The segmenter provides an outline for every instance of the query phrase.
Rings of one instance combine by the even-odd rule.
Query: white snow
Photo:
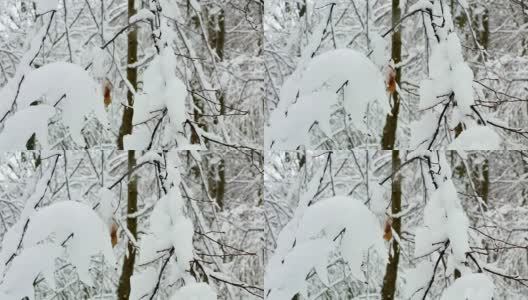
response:
[[[55,259],[63,254],[63,248],[58,245],[48,244],[42,244],[27,248],[13,259],[6,277],[0,285],[0,298],[4,300],[18,300],[27,297],[34,300],[34,280],[40,275],[44,278],[49,286],[53,289],[55,288],[55,278],[54,274],[55,268]]]
[[[468,8],[468,4],[466,0],[457,0],[458,3],[465,9],[467,9]]]
[[[420,83],[419,93],[420,97],[420,102],[419,109],[424,110],[422,109],[427,109],[431,108],[440,102],[441,101],[437,100],[434,92],[434,82],[431,80],[422,80]]]
[[[35,212],[34,208],[46,190],[48,181],[52,175],[52,168],[44,171],[42,176],[36,184],[35,189],[30,192],[30,196],[26,201],[25,207],[23,209],[18,221],[8,230],[3,237],[1,250],[0,253],[0,278],[2,278],[6,269],[2,268],[3,266],[7,265],[7,262],[13,253],[17,253],[18,244],[24,228],[24,226],[29,217]]]
[[[155,17],[153,13],[150,10],[146,9],[139,9],[136,14],[131,17],[130,16],[129,22],[130,24],[145,20],[154,19]]]
[[[415,148],[422,143],[429,145],[432,139],[440,117],[440,109],[436,109],[436,105],[447,96],[454,93],[454,105],[449,121],[453,127],[461,123],[467,125],[472,122],[469,116],[473,113],[471,108],[475,103],[474,98],[473,83],[474,75],[471,69],[464,60],[461,44],[459,39],[455,32],[448,33],[443,31],[438,33],[441,41],[437,43],[433,38],[432,45],[432,49],[429,61],[429,78],[420,82],[420,100],[419,109],[428,112],[423,115],[420,120],[411,124],[411,148]],[[474,145],[464,145],[466,137],[460,142],[456,142],[452,149],[478,146],[481,143],[471,139],[467,140]],[[496,134],[490,133],[494,137],[490,140],[482,143],[493,146],[497,144]],[[450,16],[446,11],[446,22],[451,22]],[[472,148],[476,150],[480,148]]]
[[[134,273],[130,279],[130,284],[131,288],[130,295],[130,300],[136,300],[145,299],[145,295],[150,295],[154,289],[158,279],[158,274],[157,270],[153,267],[147,267],[147,268],[138,272]]]
[[[162,161],[162,157],[161,157],[159,152],[157,151],[148,151],[140,157],[138,158],[136,162],[138,165],[147,162],[158,162]]]
[[[266,141],[268,148],[274,140],[274,146],[278,149],[291,149],[301,145],[305,145],[310,136],[307,130],[316,120],[320,125],[322,130],[329,134],[329,122],[333,105],[340,103],[340,95],[343,94],[343,106],[353,125],[359,130],[364,132],[368,130],[365,118],[368,109],[376,101],[381,114],[387,114],[390,110],[386,97],[385,88],[382,75],[375,65],[362,53],[349,49],[339,49],[330,51],[315,57],[307,63],[306,67],[295,72],[290,79],[286,81],[281,90],[281,100],[276,110],[271,113],[270,120],[269,137]]]
[[[371,33],[370,38],[371,45],[372,49],[371,59],[377,66],[381,67],[386,66],[389,60],[389,53],[387,50],[388,45],[388,41],[381,36],[377,33]]]
[[[499,135],[492,129],[488,126],[475,126],[466,129],[454,140],[450,144],[447,148],[449,150],[501,150],[501,139]]]
[[[165,255],[168,249],[174,249],[174,255],[176,258],[176,277],[185,275],[185,271],[190,267],[189,262],[194,258],[193,247],[193,243],[194,227],[192,221],[184,213],[184,203],[183,198],[179,190],[179,186],[181,181],[179,170],[180,164],[177,151],[171,151],[166,155],[167,161],[167,181],[170,187],[166,195],[158,200],[149,218],[149,227],[146,235],[141,238],[140,249],[139,264],[144,264],[153,262]]]
[[[85,123],[85,117],[94,112],[96,116],[106,128],[109,124],[106,117],[106,112],[104,108],[103,95],[100,85],[95,82],[84,69],[77,65],[64,62],[56,62],[41,67],[26,74],[24,80],[21,85],[19,94],[17,100],[17,106],[22,109],[29,106],[33,102],[40,99],[49,105],[59,107],[62,111],[61,116],[64,125],[68,127],[72,138],[79,146],[84,146],[85,144],[81,131]],[[60,99],[65,95],[65,99]]]
[[[52,106],[46,105],[39,105],[35,106],[31,106],[23,110],[17,112],[5,121],[4,129],[0,133],[0,150],[27,150],[26,143],[34,132],[37,137],[36,138],[42,149],[48,149],[50,148],[48,140],[48,121],[56,112]]]
[[[433,8],[433,4],[428,0],[418,0],[417,2],[410,7],[408,11],[411,12],[418,10],[432,9]]]
[[[267,133],[277,139],[275,148],[284,149],[294,149],[299,145],[310,145],[310,137],[308,133],[311,127],[315,124],[330,138],[332,134],[329,121],[336,100],[335,95],[329,92],[320,92],[312,94],[301,99],[296,103],[290,106],[288,111],[288,115],[293,117],[285,117],[279,114],[272,114],[269,121],[273,125]]]
[[[200,12],[201,12],[201,6],[197,0],[190,0],[190,3],[192,7],[197,13]]]
[[[105,224],[93,210],[88,206],[82,203],[74,201],[64,201],[55,203],[40,210],[30,217],[30,221],[23,242],[23,247],[31,247],[46,240],[52,236],[54,244],[61,245],[64,241],[68,240],[65,245],[66,251],[79,276],[80,280],[89,285],[94,285],[89,270],[91,256],[99,254],[103,254],[107,263],[113,266],[116,262],[110,241],[110,235]],[[69,239],[68,237],[73,234]]]
[[[150,142],[151,134],[148,128],[144,126],[135,126],[133,129],[132,134],[128,134],[123,137],[123,146],[125,150],[143,150],[147,148]],[[141,98],[139,96],[136,100]]]
[[[409,271],[405,276],[406,282],[403,291],[404,297],[405,299],[414,300],[422,299],[425,292],[425,288],[429,283],[434,271],[432,264],[428,261],[422,261],[414,268]]]
[[[171,123],[170,137],[183,133],[183,124],[187,118],[187,112],[185,104],[187,96],[187,90],[185,84],[175,75],[176,60],[171,47],[167,47],[162,50],[160,54],[153,59],[143,74],[144,80],[143,92],[138,94],[135,99],[134,108],[133,124],[140,124],[145,122],[166,108],[168,117]],[[134,127],[132,135],[125,137],[125,149],[133,149],[138,150],[147,148],[151,135],[150,130],[143,125],[139,125]],[[183,139],[177,144],[187,144]]]
[[[179,300],[183,299],[188,300],[216,300],[217,296],[216,292],[210,286],[205,283],[199,282],[201,283],[191,283],[182,287],[172,296],[171,300]]]
[[[469,222],[459,201],[457,193],[452,180],[447,180],[440,185],[431,195],[431,197],[424,209],[424,227],[418,228],[416,232],[415,241],[415,257],[419,257],[428,254],[442,246],[441,243],[449,238],[451,248],[453,249],[453,253],[458,262],[465,262],[465,253],[470,251],[468,239],[468,232]]]
[[[447,40],[447,54],[451,65],[455,65],[460,63],[464,63],[464,60],[462,54],[462,49],[460,41],[456,33],[454,32],[453,32],[448,35]]]
[[[309,271],[314,268],[323,283],[328,283],[326,266],[329,253],[332,249],[337,249],[343,258],[347,262],[354,277],[359,280],[364,280],[364,276],[361,270],[364,254],[369,250],[374,250],[380,258],[386,259],[386,253],[380,225],[377,219],[363,203],[352,198],[343,196],[338,196],[321,200],[312,205],[307,207],[297,226],[290,222],[282,231],[277,242],[281,249],[290,249],[285,253],[281,251],[275,252],[271,258],[266,268],[265,278],[267,299],[289,299],[298,292],[305,294],[306,287],[305,278]],[[288,243],[285,245],[279,245],[284,242]],[[292,236],[295,246],[291,242]]]
[[[56,257],[63,257],[62,252],[66,252],[80,279],[83,283],[93,286],[93,282],[89,270],[92,255],[103,254],[106,262],[110,265],[115,265],[116,261],[110,243],[110,236],[104,223],[90,207],[84,204],[73,201],[57,202],[37,211],[33,209],[34,201],[28,199],[26,206],[19,220],[8,231],[2,244],[2,252],[0,256],[4,262],[17,250],[19,241],[25,224],[29,220],[27,228],[22,241],[20,250],[11,263],[1,270],[3,281],[0,285],[0,294],[3,299],[12,299],[17,300],[26,296],[33,300],[33,284],[38,275],[43,275],[50,287],[55,287],[54,279],[55,261]],[[37,187],[37,199],[42,192],[40,181]]]
[[[451,86],[450,75],[450,66],[448,62],[447,47],[446,43],[444,42],[438,44],[433,44],[432,47],[431,54],[429,58],[429,63],[430,79],[434,81],[434,87],[435,95],[441,95],[448,94],[452,90]]]
[[[474,77],[473,72],[466,63],[456,63],[452,68],[451,79],[452,83],[452,88],[457,102],[457,106],[463,113],[470,114],[471,110],[470,106],[474,104],[473,90],[472,85]]]
[[[56,10],[58,5],[58,0],[37,0],[36,3],[36,14],[38,15],[54,10]]]
[[[411,132],[410,149],[416,149],[420,148],[423,149],[429,147],[429,141],[433,135],[435,131],[436,127],[434,112],[431,110],[427,110],[422,113],[422,116],[419,120],[411,122],[410,126]]]
[[[371,181],[369,185],[370,201],[370,210],[378,216],[382,218],[387,210],[387,204],[386,199],[388,199],[386,191],[384,187],[376,182]]]
[[[447,289],[442,295],[441,300],[492,300],[494,292],[495,287],[493,281],[491,280],[485,275],[481,273],[474,274],[466,274],[459,278],[450,286]]]
[[[104,222],[110,228],[112,221],[113,215],[116,209],[115,197],[112,191],[108,189],[103,187],[99,192],[99,201],[97,206],[96,211]]]

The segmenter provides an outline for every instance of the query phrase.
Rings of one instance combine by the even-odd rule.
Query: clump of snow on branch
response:
[[[62,256],[63,250],[60,246],[52,244],[44,244],[42,245],[37,245],[28,248],[14,258],[9,268],[9,271],[2,281],[0,281],[0,298],[7,300],[17,300],[26,297],[33,300],[34,290],[34,280],[41,274],[51,288],[54,289],[56,284],[54,275],[55,267],[55,259]]]
[[[145,299],[145,296],[151,294],[155,287],[157,281],[158,271],[155,267],[148,267],[133,274],[130,279],[131,290],[130,295],[130,300],[134,300]]]
[[[416,3],[409,7],[409,12],[412,12],[418,10],[432,9],[433,8],[433,4],[428,0],[418,0]]]
[[[192,283],[185,286],[180,289],[172,296],[171,300],[177,300],[181,299],[192,300],[216,300],[217,298],[216,292],[208,285],[204,283]]]
[[[21,110],[9,119],[13,119],[8,126],[4,127],[3,131],[15,128],[34,128],[43,122],[44,117],[22,120],[18,113],[29,114],[32,110],[27,111],[32,103],[36,101],[41,101],[46,105],[56,107],[61,110],[62,123],[67,127],[74,142],[81,146],[86,146],[81,131],[85,124],[85,118],[93,112],[104,126],[108,126],[108,122],[102,99],[101,87],[94,81],[84,69],[77,65],[65,62],[55,62],[27,72],[17,87],[7,85],[0,93],[1,99],[16,99],[16,107]],[[27,142],[24,134],[14,146]],[[0,108],[0,112],[6,112],[11,108],[5,105]],[[45,115],[51,115],[50,111],[41,109]],[[18,124],[29,120],[30,124]],[[42,129],[36,130],[42,137]],[[13,149],[21,150],[26,147]],[[41,106],[37,103],[36,107]]]
[[[415,240],[415,257],[420,257],[428,254],[438,249],[448,239],[457,263],[462,263],[466,261],[465,254],[470,251],[469,246],[468,235],[469,221],[463,209],[453,182],[451,179],[451,170],[443,152],[439,152],[438,159],[432,154],[429,159],[433,160],[437,163],[440,174],[435,176],[435,181],[438,186],[431,192],[430,199],[427,203],[424,209],[423,226],[417,230]]]
[[[423,226],[417,229],[415,235],[415,257],[424,257],[440,251],[440,256],[434,260],[446,259],[448,263],[446,269],[447,277],[458,269],[462,275],[455,283],[446,290],[441,299],[491,299],[493,292],[493,283],[484,274],[471,274],[466,265],[466,254],[470,252],[468,231],[469,227],[469,220],[461,204],[451,176],[451,171],[444,152],[431,152],[417,151],[433,166],[430,172],[430,177],[425,178],[427,187],[430,191],[429,199],[424,209],[423,218]],[[427,286],[431,283],[422,279],[423,274],[430,274],[424,278],[432,278],[434,262],[422,261],[409,275],[404,291],[412,299],[421,299]]]
[[[141,21],[147,20],[151,20],[155,18],[154,14],[149,10],[147,9],[140,9],[139,11],[129,19],[129,23],[135,23]]]
[[[310,130],[316,123],[327,136],[332,136],[330,120],[332,113],[338,109],[338,105],[342,105],[352,124],[359,130],[363,132],[367,131],[366,115],[375,102],[380,109],[380,114],[385,114],[390,111],[384,86],[383,77],[377,67],[363,54],[351,49],[339,49],[330,51],[315,57],[304,66],[303,65],[286,81],[281,90],[279,105],[270,117],[266,143],[268,148],[272,146],[278,149],[293,149],[301,145],[310,146]]]
[[[434,271],[433,267],[429,261],[423,261],[418,263],[416,267],[410,270],[406,275],[406,284],[403,291],[404,297],[405,299],[414,300],[423,299],[426,289],[426,287],[429,283],[433,275]]]
[[[184,208],[185,204],[179,189],[181,181],[180,171],[181,165],[177,151],[172,151],[166,154],[168,175],[166,180],[167,194],[158,200],[149,218],[149,227],[146,235],[141,239],[138,264],[143,265],[154,264],[159,266],[163,259],[170,260],[171,280],[176,281],[183,278],[186,285],[180,288],[173,297],[180,299],[190,299],[203,300],[216,299],[216,294],[207,284],[196,283],[194,278],[185,272],[190,268],[190,261],[194,258],[193,245],[194,226],[191,219],[186,216]],[[153,294],[158,279],[159,268],[148,267],[132,277],[131,282],[131,299],[140,299]],[[144,159],[158,160],[160,158],[150,155]],[[174,254],[175,260],[171,259]]]
[[[160,38],[156,43],[158,53],[151,62],[143,74],[143,90],[135,96],[133,122],[134,128],[132,134],[124,136],[124,148],[138,150],[147,148],[152,135],[151,130],[142,124],[153,118],[155,112],[163,111],[163,118],[166,110],[170,123],[163,141],[165,143],[169,142],[174,138],[177,143],[177,149],[189,149],[189,142],[184,131],[184,124],[188,118],[186,109],[187,87],[176,75],[177,62],[172,45],[174,30],[165,22],[161,22],[158,34]],[[138,18],[153,18],[153,14],[149,11],[150,15],[140,12]],[[164,8],[169,4],[163,3]]]
[[[501,150],[501,139],[499,135],[492,129],[488,126],[475,126],[463,131],[455,140],[450,143],[447,149],[450,150],[472,150],[476,149],[483,150]]]
[[[174,247],[179,267],[182,273],[188,268],[189,262],[193,257],[192,237],[194,233],[192,221],[184,215],[184,203],[183,198],[179,190],[179,183],[181,180],[178,173],[179,160],[176,153],[171,153],[167,162],[168,164],[169,180],[173,185],[163,197],[159,199],[151,214],[149,221],[150,226],[147,235],[141,240],[140,263],[146,263],[161,258],[165,254],[163,250]]]
[[[364,254],[373,249],[381,259],[386,259],[386,253],[380,225],[375,215],[361,202],[345,196],[337,196],[335,197],[321,200],[307,207],[299,220],[291,220],[298,222],[298,226],[286,226],[280,234],[277,240],[278,245],[277,250],[271,258],[266,269],[265,279],[267,299],[291,299],[296,293],[307,295],[306,275],[314,268],[324,284],[329,285],[327,270],[328,258],[332,251],[337,250],[348,264],[354,277],[359,280],[365,280],[361,268]]]
[[[56,10],[58,5],[58,0],[37,0],[35,4],[36,4],[36,14],[38,15],[49,12],[49,11]]]
[[[92,286],[93,284],[89,270],[90,259],[92,255],[103,254],[106,262],[112,265],[116,263],[111,245],[107,227],[95,212],[88,205],[75,201],[66,201],[53,204],[38,211],[30,220],[26,234],[23,241],[23,246],[28,246],[35,245],[46,240],[53,235],[54,243],[60,245],[65,242],[65,248],[72,263],[76,268],[80,279],[85,283]]]
[[[440,124],[447,111],[448,123],[451,130],[460,124],[464,125],[463,136],[453,142],[449,149],[486,150],[498,149],[500,145],[500,138],[489,128],[472,129],[476,127],[483,127],[475,123],[472,114],[472,108],[475,104],[473,87],[474,73],[464,60],[461,43],[457,35],[453,30],[453,22],[448,8],[444,7],[442,3],[437,1],[433,4],[429,1],[419,1],[409,10],[424,9],[433,9],[433,15],[442,15],[445,26],[433,27],[426,23],[426,30],[431,46],[431,53],[429,57],[429,78],[420,81],[419,93],[420,97],[419,109],[429,112],[423,114],[419,120],[411,123],[411,148],[417,148],[430,149],[437,136]],[[486,134],[491,134],[492,138],[485,142],[476,142],[477,136],[485,131]],[[448,106],[452,107],[448,111]]]
[[[90,286],[94,285],[89,269],[92,256],[102,254],[108,264],[115,265],[116,261],[111,246],[109,234],[105,224],[90,207],[82,203],[74,201],[58,202],[30,214],[25,218],[21,218],[8,232],[9,239],[5,239],[2,245],[3,252],[1,256],[3,260],[8,256],[15,254],[11,264],[6,266],[2,272],[3,278],[0,282],[0,293],[3,299],[19,299],[23,297],[34,297],[33,284],[38,275],[42,273],[50,286],[54,288],[54,265],[56,257],[63,257],[63,253],[66,253],[82,282]],[[20,250],[12,247],[15,235],[20,241]],[[33,205],[32,201],[28,201],[29,205]]]
[[[48,149],[50,148],[48,140],[48,120],[54,115],[56,111],[52,106],[44,105],[40,105],[36,106],[31,106],[14,114],[13,116],[6,120],[4,128],[0,133],[0,149],[5,150],[25,150],[27,141],[32,137],[33,133],[43,149]]]
[[[11,256],[17,252],[20,238],[24,230],[24,226],[28,221],[30,216],[35,213],[35,207],[37,207],[40,200],[44,195],[44,194],[47,189],[47,185],[53,173],[52,168],[44,171],[40,179],[37,183],[29,198],[26,200],[26,204],[22,211],[18,220],[6,233],[3,238],[0,256],[0,279],[4,276],[6,269],[2,267],[7,265]]]
[[[450,286],[447,289],[442,295],[441,300],[492,300],[493,298],[495,286],[492,280],[487,276],[481,273],[475,274],[466,274],[459,278]]]

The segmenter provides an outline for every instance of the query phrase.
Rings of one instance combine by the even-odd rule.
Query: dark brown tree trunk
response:
[[[398,268],[400,253],[399,243],[393,238],[392,245],[392,249],[389,250],[389,261],[386,267],[386,271],[382,288],[382,300],[393,300],[395,295],[398,272]],[[400,173],[396,173],[393,177],[392,181],[391,204],[391,211],[393,215],[398,214],[401,210],[401,182],[402,178]],[[392,153],[392,173],[396,172],[401,167],[401,161],[399,155],[399,150],[394,150]],[[392,223],[392,228],[399,236],[401,232],[401,218],[393,218]]]
[[[397,123],[400,106],[400,99],[397,91],[394,91],[391,96],[392,102],[391,101],[392,106],[391,113],[386,116],[386,122],[383,130],[382,143],[382,149],[387,150],[393,150],[396,140]],[[398,26],[394,31],[392,37],[392,45],[391,56],[394,63],[396,65],[401,62],[401,26]],[[392,0],[392,26],[396,26],[400,21],[401,17],[400,2],[399,0]],[[395,81],[399,86],[401,78],[401,68],[397,67],[395,71],[396,73]]]
[[[132,26],[128,32],[128,47],[127,70],[127,78],[134,90],[137,88],[137,67],[129,67],[137,62],[137,49],[138,45],[137,38],[137,30],[136,26]],[[129,90],[127,93],[127,105],[124,109],[121,126],[119,132],[118,140],[117,142],[119,150],[123,150],[123,137],[128,134],[132,134],[132,128],[133,108],[132,108],[134,101],[133,93]],[[135,0],[128,0],[128,19],[137,13],[134,5]]]
[[[225,14],[222,8],[219,13],[213,17],[213,22],[208,23],[210,27],[209,32],[209,38],[211,46],[215,48],[216,54],[220,62],[224,60],[225,34],[226,34],[225,27]],[[225,160],[221,159],[216,166],[213,181],[214,185],[214,196],[220,208],[224,209],[224,198],[226,181],[225,174]],[[225,96],[222,90],[218,90],[218,97],[220,109],[219,112],[219,118],[223,118],[226,113],[225,102]]]
[[[123,264],[122,271],[119,281],[118,291],[117,289],[118,296],[118,300],[128,300],[129,298],[131,286],[130,285],[130,278],[133,274],[136,252],[135,248],[132,243],[133,242],[128,241],[127,250],[128,255],[125,256]],[[127,195],[128,199],[127,216],[137,212],[137,176],[131,172],[136,165],[135,151],[128,151],[128,193]],[[137,238],[137,218],[127,217],[127,228],[136,240]]]

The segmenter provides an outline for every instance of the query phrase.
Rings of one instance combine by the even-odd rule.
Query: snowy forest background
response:
[[[221,144],[261,148],[263,116],[262,110],[263,84],[261,23],[263,8],[259,1],[240,1],[216,2],[149,0],[131,2],[106,0],[67,1],[51,0],[3,0],[0,8],[0,93],[2,100],[0,108],[0,143],[3,150],[104,148],[109,149],[204,149]]]
[[[426,158],[412,159],[409,151],[399,151],[403,167],[394,169],[394,151],[363,151],[321,151],[273,152],[266,154],[265,181],[266,250],[264,256],[266,263],[265,292],[269,299],[288,299],[305,289],[307,297],[295,296],[296,299],[489,299],[486,289],[495,286],[494,299],[527,299],[528,265],[526,246],[527,216],[526,203],[528,195],[525,180],[528,164],[525,151],[472,151],[465,158],[454,151],[432,153],[432,157],[446,155],[444,170],[451,168],[455,192],[450,194],[443,191],[442,197],[438,198],[428,180],[430,170]],[[441,208],[438,202],[448,202],[447,197],[457,198],[468,219],[467,228],[462,221],[457,221],[453,230],[462,236],[467,230],[468,250],[475,260],[469,258],[462,264],[457,265],[455,251],[455,238],[450,236],[452,246],[440,247],[421,253],[419,243],[424,237],[419,235],[424,226],[434,230],[426,234],[434,236],[441,223],[431,224],[434,214],[431,207],[438,212]],[[313,240],[301,241],[303,231],[319,232],[316,237],[332,236],[325,242],[334,249],[326,256],[312,244],[308,250],[294,250]],[[393,271],[397,276],[395,295],[387,291],[387,274],[391,273],[388,263],[378,257],[394,251],[395,243],[399,249],[399,263]],[[345,196],[347,202],[363,203],[370,210],[359,215],[338,205],[333,210],[321,208],[335,196]],[[344,252],[346,237],[341,240],[334,236],[343,234],[343,228],[355,234],[350,236],[352,247],[365,250],[357,254],[361,263],[350,262],[350,256]],[[475,280],[455,287],[455,278],[465,278],[466,273],[484,274],[489,281]],[[362,235],[374,235],[383,242],[379,254],[375,246],[362,248],[368,241]],[[375,223],[368,226],[360,223],[369,213],[374,215]],[[398,197],[402,203],[395,213],[393,203]],[[387,222],[390,218],[392,234],[387,234]],[[309,211],[319,203],[319,211]],[[434,244],[443,245],[443,237]],[[455,274],[458,267],[464,275]],[[302,262],[295,263],[298,256]]]
[[[286,300],[369,299],[392,300],[465,300],[528,299],[528,4],[525,0],[52,0],[0,0],[0,300],[104,299],[133,300],[240,300],[253,299]]]
[[[459,148],[462,141],[454,145],[450,145],[460,134],[467,150],[525,149],[528,144],[526,133],[528,114],[526,99],[528,80],[527,74],[528,36],[526,29],[528,18],[526,1],[447,0],[437,1],[376,0],[292,1],[269,0],[265,2],[264,24],[266,84],[266,149],[290,150],[302,145],[308,149],[349,149],[355,147],[381,149]],[[473,141],[482,135],[501,141],[500,145]],[[300,129],[291,132],[282,130],[286,125]]]
[[[138,166],[131,175],[128,168],[128,156],[125,151],[87,151],[2,153],[0,159],[0,205],[1,275],[0,294],[2,299],[21,299],[26,296],[32,299],[116,299],[117,289],[123,289],[120,279],[126,271],[124,256],[135,252],[134,276],[131,281],[131,299],[212,299],[202,285],[194,288],[198,291],[190,290],[194,281],[209,285],[221,299],[262,299],[263,273],[262,245],[263,241],[262,207],[263,203],[262,162],[258,153],[253,157],[239,153],[226,153],[225,181],[219,184],[216,170],[207,164],[210,154],[204,153],[200,156],[187,152],[148,152],[138,155]],[[102,229],[87,222],[82,213],[72,209],[61,210],[59,206],[74,202],[86,210],[92,211],[105,222]],[[137,206],[132,211],[126,206],[130,191],[130,182],[136,182]],[[46,246],[54,244],[62,246],[69,255],[63,254],[55,261]],[[49,227],[49,237],[44,234],[36,245],[32,245],[31,231]],[[127,214],[136,220],[137,231],[132,233],[127,222]],[[163,227],[174,225],[174,235],[168,234]],[[168,203],[181,203],[180,210],[167,207]],[[111,247],[104,257],[98,252],[106,246]],[[47,208],[48,218],[39,217]],[[26,218],[30,220],[27,228],[23,227]],[[173,242],[163,242],[170,235]],[[43,247],[35,253],[36,247]],[[110,263],[113,254],[114,264]]]

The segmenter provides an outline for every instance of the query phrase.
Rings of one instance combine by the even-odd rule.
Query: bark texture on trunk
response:
[[[137,26],[132,26],[128,32],[128,46],[127,69],[127,79],[135,91],[137,88],[137,67],[129,67],[137,62],[137,50],[138,46],[137,35]],[[127,93],[127,105],[124,110],[117,143],[118,145],[118,150],[123,150],[123,137],[128,134],[132,134],[132,123],[134,98],[133,93],[129,90]],[[128,18],[129,18],[136,14],[136,9],[134,5],[135,0],[128,0]]]
[[[391,97],[391,107],[392,105],[391,114],[386,115],[386,122],[383,130],[382,143],[382,149],[387,150],[393,150],[396,140],[396,136],[398,116],[400,108],[400,98],[398,92],[394,91]],[[394,31],[392,37],[392,45],[391,56],[394,63],[396,65],[401,62],[401,27],[397,27]],[[400,1],[398,0],[392,0],[392,25],[395,26],[399,23],[401,18]],[[397,84],[400,85],[401,75],[401,68],[395,68],[396,75],[395,79]]]
[[[133,274],[136,254],[136,251],[132,243],[128,240],[127,249],[127,255],[125,256],[121,275],[119,280],[118,293],[118,300],[128,300],[130,295],[130,278]],[[138,194],[137,187],[137,178],[135,174],[131,174],[132,170],[136,165],[135,151],[128,151],[128,169],[129,173],[128,177],[127,210],[127,215],[133,214],[137,212],[137,198]],[[127,220],[127,228],[132,235],[137,239],[137,218],[129,218]]]
[[[392,247],[389,251],[389,261],[386,267],[386,271],[383,282],[382,291],[382,300],[393,300],[396,292],[396,285],[397,281],[400,252],[399,244],[393,238]],[[392,179],[391,206],[391,210],[392,214],[398,214],[401,210],[401,182],[402,178],[400,173],[396,173]],[[399,155],[399,150],[394,150],[392,153],[392,172],[394,172],[400,168],[401,162]],[[401,232],[401,218],[393,218],[392,223],[392,228],[399,236]]]

